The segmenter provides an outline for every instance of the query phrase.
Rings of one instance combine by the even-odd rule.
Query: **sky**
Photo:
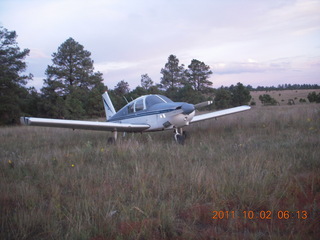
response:
[[[34,74],[33,81],[27,85],[40,89],[46,76],[45,71],[48,65],[52,65],[52,54],[56,52],[61,44],[71,37],[90,51],[95,70],[103,73],[104,82],[109,88],[113,88],[122,80],[128,82],[132,90],[140,84],[142,74],[148,74],[155,83],[160,83],[162,76],[160,72],[168,60],[169,55],[174,54],[186,68],[194,58],[210,66],[213,73],[210,78],[214,87],[227,86],[240,82],[246,85],[259,86],[276,86],[287,83],[296,84],[320,84],[320,0],[160,0],[0,0],[0,25],[11,31],[16,31],[18,45],[21,49],[30,48],[30,54],[25,60],[28,65],[26,72]]]

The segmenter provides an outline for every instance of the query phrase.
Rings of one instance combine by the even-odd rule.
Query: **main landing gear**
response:
[[[184,145],[185,140],[187,136],[186,131],[182,131],[184,130],[181,128],[175,128],[174,131],[174,138],[176,142],[182,145]],[[108,144],[111,145],[115,144],[117,139],[117,131],[113,131],[113,137],[109,137],[108,140]]]
[[[176,142],[182,145],[184,145],[184,143],[186,138],[186,134],[185,130],[184,132],[182,128],[176,128],[174,131],[174,138]]]
[[[115,144],[117,139],[117,131],[113,131],[113,137],[109,137],[108,140],[108,144],[111,145]]]

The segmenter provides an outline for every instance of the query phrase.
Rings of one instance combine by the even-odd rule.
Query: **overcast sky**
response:
[[[170,54],[174,54],[186,68],[194,58],[210,66],[213,73],[210,79],[214,87],[227,86],[240,82],[244,84],[269,86],[287,83],[310,84],[320,84],[320,0],[180,0],[23,0],[0,0],[0,25],[10,31],[15,30],[18,35],[17,41],[20,49],[29,48],[31,53],[26,59],[28,66],[27,73],[34,74],[34,79],[29,85],[41,89],[47,66],[52,64],[52,55],[64,41],[71,37],[89,51],[96,71],[102,71],[105,85],[112,89],[121,79],[127,81],[132,89],[140,84],[141,75],[147,73],[155,83],[160,83],[161,71],[167,61]]]

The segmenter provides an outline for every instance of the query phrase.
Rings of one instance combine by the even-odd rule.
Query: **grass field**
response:
[[[75,131],[63,129],[28,127],[24,126],[0,128],[0,193],[0,239],[88,239],[95,240],[120,239],[320,239],[320,105],[314,104],[287,106],[256,107],[249,111],[194,125],[187,128],[188,138],[184,146],[174,144],[172,131],[146,134],[131,134],[120,138],[117,144],[108,146],[106,142],[111,133],[87,131]]]

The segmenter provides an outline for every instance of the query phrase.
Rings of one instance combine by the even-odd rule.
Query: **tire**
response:
[[[178,143],[182,145],[184,145],[185,139],[186,138],[182,135],[178,134],[176,137],[177,144]]]

